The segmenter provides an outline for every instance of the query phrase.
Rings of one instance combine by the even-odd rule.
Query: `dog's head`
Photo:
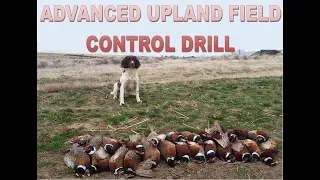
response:
[[[136,56],[127,56],[122,60],[121,65],[124,68],[139,68],[140,66],[140,62],[137,58]]]

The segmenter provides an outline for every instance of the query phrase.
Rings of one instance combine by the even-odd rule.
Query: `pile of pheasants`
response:
[[[72,138],[72,147],[68,153],[63,158],[65,164],[69,167],[75,169],[75,175],[79,177],[89,176],[94,173],[109,171],[117,175],[123,175],[126,177],[140,176],[145,177],[156,177],[152,169],[157,166],[161,157],[172,167],[178,164],[190,162],[192,158],[196,163],[202,163],[206,162],[211,163],[218,159],[231,163],[237,160],[245,163],[249,162],[262,161],[268,165],[273,166],[277,164],[275,157],[278,153],[276,142],[268,136],[266,132],[262,130],[255,130],[249,131],[241,129],[233,129],[225,132],[216,121],[212,127],[202,130],[197,133],[185,132],[169,132],[166,134],[159,134],[149,125],[151,132],[149,135],[139,134],[130,135],[128,139],[120,141],[109,137],[85,135]]]

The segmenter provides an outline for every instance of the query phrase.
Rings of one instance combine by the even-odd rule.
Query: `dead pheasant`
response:
[[[133,177],[136,176],[135,170],[136,171],[138,169],[139,165],[143,158],[143,154],[138,154],[138,151],[134,150],[129,150],[125,155],[123,163],[123,166],[125,170],[125,174],[127,178]]]
[[[231,142],[237,139],[242,140],[243,140],[247,139],[248,135],[248,131],[243,129],[235,128],[233,129],[228,131],[228,134],[230,141]]]
[[[75,170],[75,175],[79,177],[84,177],[85,175],[86,169],[91,165],[91,161],[89,155],[85,152],[83,147],[82,146],[76,147],[78,146],[74,146],[63,158],[64,162],[67,166],[67,167],[74,168]]]
[[[150,124],[148,125],[150,130],[151,131],[147,137],[147,141],[151,143],[152,146],[156,148],[159,142],[159,139],[157,138],[158,134],[154,129],[154,127]]]
[[[89,142],[94,136],[87,134],[86,135],[76,136],[72,139],[72,144],[78,143],[79,145],[84,146],[88,145]]]
[[[125,175],[128,179],[129,178],[136,176],[136,174],[135,172],[138,168],[140,163],[143,159],[145,151],[145,150],[141,142],[141,136],[138,134],[134,134],[136,135],[130,135],[129,137],[129,141],[126,142],[125,145],[129,150],[126,154],[124,158],[123,166],[125,170]]]
[[[226,148],[227,146],[231,146],[231,144],[227,133],[221,133],[218,138],[213,138],[215,142],[223,148]]]
[[[109,163],[109,168],[111,172],[114,172],[114,174],[121,175],[125,172],[124,167],[123,169],[123,164],[124,158],[127,152],[128,152],[128,148],[121,146],[116,151],[110,158]]]
[[[185,142],[178,142],[175,144],[176,150],[176,159],[178,164],[182,163],[186,163],[190,162],[191,153],[189,149],[188,144]]]
[[[187,141],[188,147],[190,151],[191,157],[195,159],[197,163],[204,163],[205,161],[205,154],[203,146],[200,145],[196,143],[191,141]]]
[[[214,138],[214,139],[216,143],[217,150],[216,153],[217,157],[218,157],[223,160],[227,162],[235,162],[235,158],[232,154],[231,144],[228,137],[227,133],[223,133],[219,136],[222,137],[218,139]]]
[[[149,142],[145,136],[145,135],[142,134],[141,137],[141,142],[144,148],[145,148],[145,152],[144,159],[145,160],[149,159],[153,161],[157,164],[160,162],[160,152],[157,147],[153,147],[155,146]]]
[[[183,135],[179,132],[173,131],[171,131],[166,134],[166,138],[165,139],[173,143],[179,142],[183,142],[187,141],[185,140]]]
[[[249,131],[248,134],[248,138],[258,142],[259,143],[267,141],[269,137],[265,131],[261,130],[251,130],[253,131]]]
[[[206,128],[205,130],[201,130],[197,133],[201,138],[203,141],[209,140],[213,140],[213,138],[209,132],[209,129]]]
[[[217,121],[214,121],[214,123],[212,127],[210,128],[205,128],[205,131],[209,133],[213,138],[217,139],[221,139],[221,134],[224,132],[222,127],[221,127]]]
[[[215,142],[212,140],[206,140],[204,143],[205,158],[206,157],[208,163],[213,162],[214,162],[214,161],[216,157],[215,152],[216,154],[217,148]]]
[[[232,154],[235,156],[236,160],[241,161],[245,163],[252,161],[252,157],[247,148],[243,144],[241,141],[242,140],[236,140],[231,143]]]
[[[93,137],[93,139],[92,137],[88,143],[89,147],[91,145],[95,147],[96,151],[97,150],[102,146],[103,140],[101,135],[97,135]]]
[[[176,164],[175,160],[176,154],[176,148],[175,144],[167,140],[163,137],[162,140],[160,137],[159,139],[158,148],[162,156],[171,167],[174,167]]]
[[[76,143],[72,145],[72,146],[66,154],[64,155],[63,160],[66,166],[70,168],[74,168],[76,167],[75,160],[75,155],[78,154],[84,153],[86,154],[83,146],[80,146],[80,145]]]
[[[275,166],[277,163],[277,161],[275,161],[275,157],[276,157],[278,153],[278,149],[276,141],[270,138],[268,138],[268,140],[264,142],[258,143],[259,146],[261,150],[261,157],[264,163],[265,163],[270,166]]]
[[[145,151],[145,149],[141,141],[141,137],[140,134],[136,133],[137,134],[131,135],[130,134],[129,139],[126,143],[125,141],[125,145],[129,150],[133,150],[137,151],[138,154],[144,155]]]
[[[150,159],[149,159],[142,161],[139,165],[139,166],[136,171],[135,174],[138,176],[152,178],[156,176],[157,175],[153,172],[152,168],[156,166],[156,162],[155,162]]]
[[[143,134],[142,137],[139,133],[132,131],[136,134],[129,136],[129,140],[125,142],[126,146],[129,150],[126,154],[124,160],[123,165],[125,172],[125,174],[126,178],[130,178],[135,176],[148,177],[150,178],[155,177],[155,173],[153,172],[152,168],[156,166],[156,161],[151,160],[154,158],[148,158],[146,160],[142,161],[145,157],[145,149],[143,145],[143,143],[147,144],[150,148],[146,148],[149,150],[148,151],[147,157],[151,157],[148,154],[151,152],[150,149],[154,149],[152,145],[148,142],[146,137]],[[160,152],[156,149],[159,153],[159,161],[160,159]]]
[[[120,146],[121,148],[121,143],[117,140],[113,138],[105,137],[106,136],[102,137],[102,146],[106,151],[108,153],[111,155],[113,155]]]
[[[87,153],[90,157],[91,159],[91,157],[97,150],[95,146],[91,145],[88,145],[83,148],[85,153]]]
[[[94,173],[98,173],[100,172],[107,171],[108,169],[109,164],[110,156],[104,149],[105,148],[100,147],[99,149],[92,154],[91,159],[91,166],[86,170],[86,174],[89,176]]]
[[[244,139],[246,140],[241,140],[241,141],[243,144],[251,154],[252,158],[252,161],[255,162],[260,159],[261,155],[261,150],[257,143],[255,143],[257,142],[250,139]]]
[[[192,141],[197,143],[201,145],[203,144],[203,142],[201,136],[197,134],[190,132],[186,131],[182,131],[184,132],[181,132],[181,134],[184,138],[184,139],[188,141]]]

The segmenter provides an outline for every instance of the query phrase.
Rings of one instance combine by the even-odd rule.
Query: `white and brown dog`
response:
[[[114,86],[113,91],[109,94],[114,94],[113,99],[117,99],[119,96],[120,102],[120,106],[124,104],[124,97],[128,97],[130,95],[135,95],[136,97],[137,102],[139,103],[143,102],[140,100],[139,91],[139,82],[138,69],[140,66],[140,62],[137,58],[136,56],[127,56],[122,60],[121,65],[121,67],[124,68],[124,69],[121,76],[119,81],[114,84]]]

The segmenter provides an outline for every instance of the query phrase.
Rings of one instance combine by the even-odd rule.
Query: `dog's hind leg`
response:
[[[113,99],[117,99],[118,97],[119,88],[121,84],[119,83],[121,82],[116,82],[114,85],[113,91],[109,94],[112,94],[113,95]]]

